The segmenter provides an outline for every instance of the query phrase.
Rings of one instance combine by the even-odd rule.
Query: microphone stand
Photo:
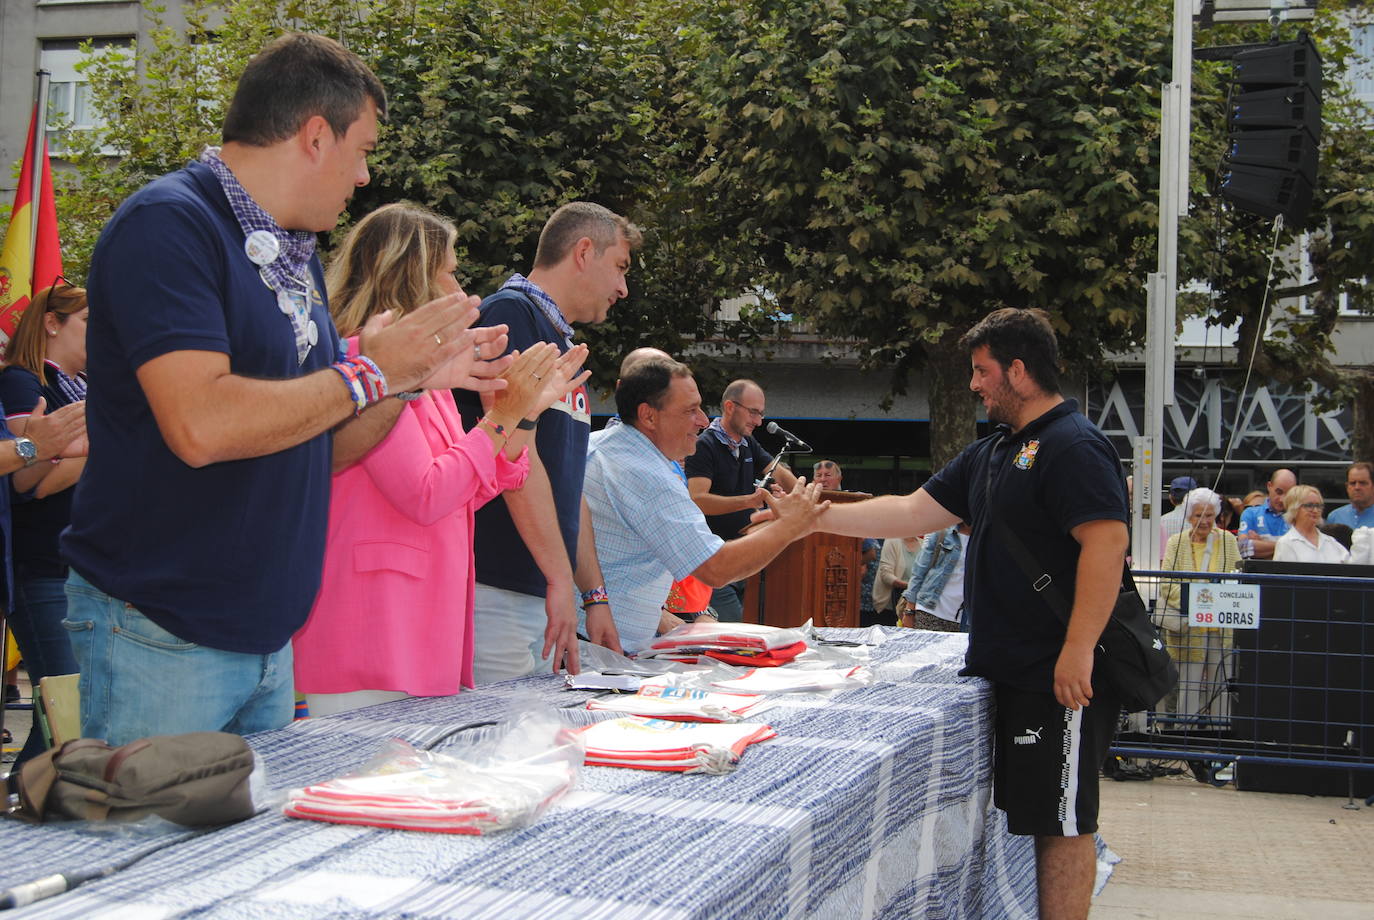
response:
[[[790,433],[780,432],[784,436],[785,442],[783,447],[764,471],[762,477],[757,483],[758,488],[769,489],[773,482],[772,474],[775,469],[789,451],[792,445],[804,443],[793,437]],[[756,610],[756,622],[760,623],[764,622],[766,607],[766,592],[767,566],[759,570],[758,595]]]
[[[774,470],[788,452],[800,452],[792,450],[792,445],[804,443],[794,437],[789,433],[779,431],[785,439],[784,447],[775,457],[765,470],[760,480],[757,481],[756,486],[762,488],[767,488],[773,483],[772,474]]]

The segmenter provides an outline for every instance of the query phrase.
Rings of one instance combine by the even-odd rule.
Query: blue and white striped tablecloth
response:
[[[1010,836],[990,800],[989,684],[957,676],[965,637],[901,629],[873,651],[874,686],[839,693],[830,703],[791,702],[759,716],[776,727],[780,738],[749,748],[736,772],[719,777],[586,767],[579,787],[531,828],[482,838],[340,826],[284,818],[274,812],[174,844],[107,878],[11,915],[16,917],[369,919],[374,918],[602,918],[606,920],[746,920],[867,917],[1014,918],[1035,916],[1033,851],[1029,839]],[[561,689],[561,679],[543,675],[445,698],[410,700],[301,723],[249,739],[265,761],[272,787],[285,788],[322,780],[355,768],[391,736],[426,745],[455,728],[500,720],[514,702],[535,698],[566,709],[569,722],[608,716],[577,711],[589,694]],[[161,840],[63,826],[0,822],[0,887],[54,872],[105,862]],[[867,631],[830,630],[828,636],[853,639]]]

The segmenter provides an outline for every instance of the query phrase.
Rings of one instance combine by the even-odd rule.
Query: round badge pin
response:
[[[317,344],[319,337],[319,331],[317,323],[313,320],[310,320],[307,329],[307,340],[312,347]]]
[[[294,300],[288,292],[284,291],[277,292],[277,300],[280,311],[287,315],[292,317],[296,312],[296,305]]]
[[[266,230],[256,230],[247,235],[244,246],[245,253],[254,264],[264,266],[276,260],[280,252],[280,243],[274,234]]]

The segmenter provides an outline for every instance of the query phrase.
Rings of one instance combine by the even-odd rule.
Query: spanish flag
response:
[[[35,103],[28,135],[28,141],[16,192],[10,221],[0,253],[0,345],[7,341],[14,331],[35,290],[50,286],[63,273],[51,171],[45,136],[41,140],[41,182],[36,241],[33,237],[32,215],[34,204],[32,199],[35,141],[35,133],[40,129],[37,123],[38,108]]]

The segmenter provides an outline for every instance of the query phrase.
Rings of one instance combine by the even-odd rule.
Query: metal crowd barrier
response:
[[[1180,671],[1180,685],[1151,712],[1128,714],[1111,751],[1122,758],[1186,761],[1198,778],[1222,784],[1233,777],[1241,789],[1369,797],[1374,791],[1374,580],[1368,567],[1321,566],[1339,575],[1232,574],[1144,571],[1132,574]]]

